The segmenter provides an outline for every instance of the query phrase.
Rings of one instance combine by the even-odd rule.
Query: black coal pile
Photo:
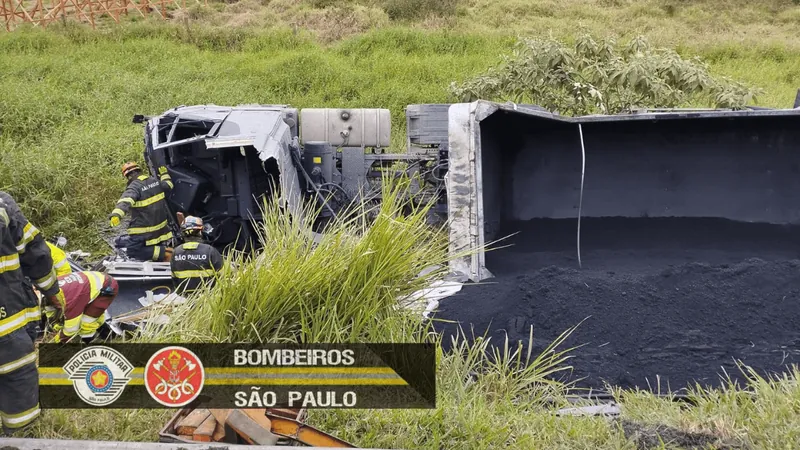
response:
[[[662,388],[680,389],[696,381],[704,385],[720,386],[723,369],[735,379],[743,380],[734,360],[739,360],[762,373],[781,372],[789,364],[800,364],[800,262],[797,258],[796,233],[786,228],[764,228],[720,222],[646,219],[640,221],[603,219],[587,223],[582,250],[582,268],[578,268],[574,239],[575,228],[562,221],[524,224],[513,248],[487,253],[487,265],[497,277],[477,285],[466,285],[458,295],[442,300],[437,317],[458,321],[467,334],[481,335],[488,329],[495,345],[507,336],[513,341],[527,341],[531,325],[534,332],[534,351],[539,351],[568,329],[586,319],[565,343],[566,347],[584,345],[573,352],[571,380],[583,378],[577,386],[603,388],[603,381],[622,387],[656,388],[658,376]],[[437,327],[447,335],[455,333],[456,324],[438,323]]]

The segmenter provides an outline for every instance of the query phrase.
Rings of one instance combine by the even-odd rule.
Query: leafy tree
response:
[[[645,38],[637,37],[625,45],[619,45],[612,40],[596,40],[590,36],[583,34],[572,47],[552,39],[519,39],[511,56],[505,56],[502,64],[462,83],[451,83],[450,91],[459,101],[470,102],[480,99],[521,103],[533,103],[562,114],[577,115],[601,113],[612,114],[629,111],[639,108],[673,108],[688,105],[708,105],[713,107],[739,109],[754,101],[761,90],[721,77],[711,75],[707,65],[698,58],[684,59],[672,49],[652,48]]]

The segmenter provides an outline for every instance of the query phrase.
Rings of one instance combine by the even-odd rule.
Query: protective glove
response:
[[[164,166],[160,166],[158,169],[158,170],[159,175],[163,175],[168,173],[167,168]]]
[[[110,218],[109,222],[111,226],[111,227],[115,227],[119,225],[120,223],[120,218],[116,215],[112,215]]]
[[[44,313],[48,321],[52,322],[55,319],[57,310],[53,307],[49,306],[44,308]]]

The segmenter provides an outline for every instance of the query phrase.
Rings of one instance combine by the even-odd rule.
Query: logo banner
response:
[[[353,408],[374,409],[435,408],[436,394],[435,386],[436,358],[434,344],[103,344],[97,345],[65,344],[41,344],[39,348],[40,404],[42,408],[59,409],[104,408],[180,408],[193,403],[212,408]]]

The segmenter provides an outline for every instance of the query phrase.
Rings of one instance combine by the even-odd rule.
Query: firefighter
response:
[[[61,249],[55,245],[48,241],[47,240],[47,244],[50,250],[51,255],[56,273],[58,277],[72,273],[72,269],[68,262],[66,253]]]
[[[168,221],[168,212],[165,201],[165,193],[171,190],[173,186],[170,176],[167,172],[166,167],[159,167],[159,179],[142,174],[140,167],[134,162],[127,162],[122,167],[122,175],[128,179],[128,185],[109,217],[110,225],[114,227],[118,226],[125,215],[130,212],[132,218],[127,230],[128,235],[117,239],[117,247],[126,247],[128,255],[134,259],[146,261],[169,261],[172,250],[167,244],[173,237]]]
[[[182,294],[194,292],[204,281],[213,286],[216,272],[222,268],[223,262],[222,256],[214,247],[203,242],[203,220],[193,216],[187,216],[181,225],[181,230],[186,242],[175,248],[170,264],[172,273],[172,277],[177,293]]]
[[[82,271],[69,274],[58,278],[58,283],[65,297],[66,309],[49,305],[44,308],[48,321],[56,332],[55,343],[62,343],[71,342],[77,335],[85,343],[90,343],[95,337],[99,328],[105,323],[105,312],[114,300],[119,292],[118,282],[112,277],[101,272],[91,271]]]
[[[12,197],[0,190],[0,419],[4,431],[8,434],[18,431],[39,417],[39,388],[34,343],[27,331],[28,324],[40,321],[40,307],[31,301],[30,289],[24,285],[24,277],[29,277],[51,303],[65,304],[65,297],[58,284],[50,252],[38,229],[29,223]]]

